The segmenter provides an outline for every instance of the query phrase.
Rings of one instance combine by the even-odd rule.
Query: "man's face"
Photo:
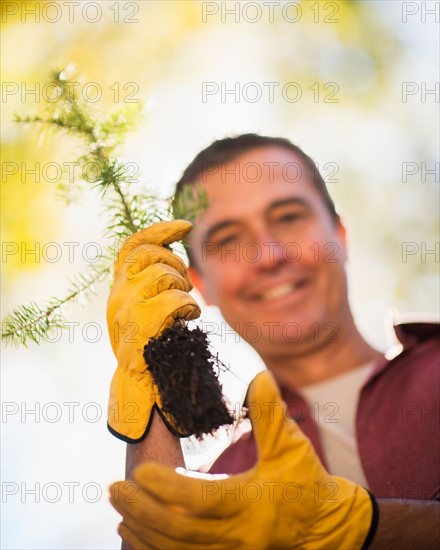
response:
[[[198,178],[208,195],[209,207],[198,219],[190,236],[190,243],[196,266],[191,271],[192,278],[208,303],[218,305],[227,323],[251,343],[264,359],[267,354],[291,353],[293,343],[296,352],[303,353],[331,338],[338,338],[340,330],[350,317],[348,302],[344,264],[346,258],[345,235],[342,225],[334,221],[313,182],[313,176],[295,154],[279,146],[268,146],[251,150],[215,170],[211,167]]]

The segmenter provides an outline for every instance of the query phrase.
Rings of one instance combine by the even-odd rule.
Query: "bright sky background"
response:
[[[287,137],[305,149],[323,168],[323,176],[332,177],[330,166],[338,168],[328,186],[349,229],[350,255],[349,271],[351,301],[358,325],[369,340],[384,350],[394,343],[383,321],[399,312],[439,316],[439,253],[423,255],[421,250],[438,248],[439,169],[423,177],[422,168],[435,169],[439,145],[439,16],[422,10],[439,9],[439,2],[272,2],[274,20],[270,23],[268,2],[241,2],[236,16],[225,13],[235,2],[168,1],[84,2],[70,14],[65,2],[2,2],[2,163],[17,163],[18,167],[72,160],[77,155],[70,141],[53,136],[39,142],[35,131],[19,129],[12,123],[12,112],[32,114],[45,106],[23,92],[38,83],[43,87],[51,70],[74,63],[87,83],[97,82],[103,93],[95,108],[108,110],[128,96],[144,101],[146,116],[140,130],[129,137],[122,157],[139,165],[142,186],[146,184],[163,196],[169,195],[182,171],[200,149],[218,137],[250,131]],[[106,333],[105,312],[108,284],[102,283],[93,301],[68,312],[72,330],[58,341],[24,349],[2,348],[2,549],[116,549],[120,544],[115,530],[120,518],[108,503],[108,484],[124,476],[125,446],[107,433],[105,416],[108,388],[115,364]],[[80,272],[94,254],[88,243],[101,243],[105,221],[100,203],[90,192],[69,208],[57,199],[53,183],[2,171],[2,242],[18,244],[18,253],[2,256],[2,315],[19,304],[62,295],[69,276]],[[246,345],[238,346],[232,334],[222,343],[218,337],[212,341],[233,373],[223,377],[225,392],[233,403],[242,399],[247,383],[262,366]],[[186,445],[189,466],[196,467],[217,455],[227,439],[224,434],[202,448]],[[54,241],[64,251],[57,262],[20,254],[39,243],[40,249]],[[223,323],[215,308],[204,308],[202,321]],[[291,82],[290,99],[299,87],[302,98],[288,102],[280,91]],[[402,248],[407,241],[417,252],[403,260]],[[69,262],[67,243],[79,242],[73,261]],[[220,93],[236,85],[238,98]],[[336,88],[337,104],[323,101]],[[267,82],[278,83],[271,102]],[[253,103],[253,90],[261,90],[261,98]],[[37,9],[37,16],[27,13],[24,6]],[[203,98],[203,89],[219,91]],[[415,173],[403,177],[404,166]]]

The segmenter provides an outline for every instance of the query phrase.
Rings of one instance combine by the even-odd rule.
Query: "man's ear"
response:
[[[337,222],[336,230],[339,238],[344,248],[345,252],[345,261],[348,257],[347,242],[347,237],[345,225],[340,217],[338,217]]]
[[[205,284],[203,278],[199,272],[195,267],[188,267],[188,272],[190,276],[191,281],[196,290],[201,294],[207,306],[213,305],[207,297],[205,290]]]

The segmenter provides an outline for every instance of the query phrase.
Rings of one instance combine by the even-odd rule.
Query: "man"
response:
[[[287,415],[273,380],[267,374],[259,375],[250,390],[249,403],[255,436],[244,436],[218,459],[211,472],[237,475],[226,479],[192,480],[152,464],[140,467],[135,475],[138,502],[127,504],[123,485],[113,486],[112,501],[125,517],[120,532],[137,548],[360,548],[371,543],[371,548],[435,548],[439,541],[439,492],[438,355],[436,326],[415,324],[397,329],[403,344],[402,354],[390,361],[367,343],[355,326],[347,298],[345,230],[313,161],[289,141],[250,134],[216,142],[198,155],[185,172],[177,187],[177,196],[190,186],[208,196],[208,207],[199,215],[187,240],[191,279],[209,304],[218,304],[227,322],[246,339],[248,326],[258,326],[259,336],[252,344],[272,373],[287,404]],[[144,342],[178,318],[195,318],[199,310],[187,293],[191,285],[185,270],[162,245],[184,237],[189,227],[173,225],[173,229],[150,229],[134,243],[145,251],[135,275],[145,274],[133,297],[148,283],[147,299],[162,299],[163,307],[155,308],[157,321],[154,328],[141,334]],[[134,444],[127,449],[127,477],[136,465],[149,459],[176,467],[184,464],[177,441],[163,426],[170,423],[164,415],[151,414],[159,400],[153,397],[137,419],[135,435],[125,423],[108,421],[113,432]],[[139,362],[130,375],[115,376],[111,402],[138,401],[144,392],[151,395],[152,380],[144,383]],[[132,279],[116,276],[118,299],[110,298],[109,311],[117,312]],[[127,344],[121,344],[115,352],[119,360],[126,357]],[[251,487],[257,491],[256,501],[244,491]],[[378,532],[375,501],[376,496],[380,513]],[[133,307],[132,320],[142,324]],[[313,444],[314,450],[298,428],[298,424]],[[153,266],[161,274],[146,275]],[[130,389],[141,380],[144,389]],[[150,283],[155,280],[167,281],[163,286]],[[117,313],[110,313],[109,322],[117,319]]]

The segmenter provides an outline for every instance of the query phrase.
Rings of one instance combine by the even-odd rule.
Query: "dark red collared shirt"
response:
[[[392,359],[381,358],[364,384],[360,393],[356,418],[356,435],[361,463],[371,491],[377,498],[426,499],[440,500],[440,382],[439,323],[406,323],[393,327],[403,347],[402,351]],[[238,474],[255,465],[257,459],[254,439],[250,431],[223,452],[210,469],[210,473]],[[289,415],[296,420],[313,445],[322,462],[326,464],[317,426],[307,404],[299,394],[285,387],[280,387],[282,395],[288,407]]]

